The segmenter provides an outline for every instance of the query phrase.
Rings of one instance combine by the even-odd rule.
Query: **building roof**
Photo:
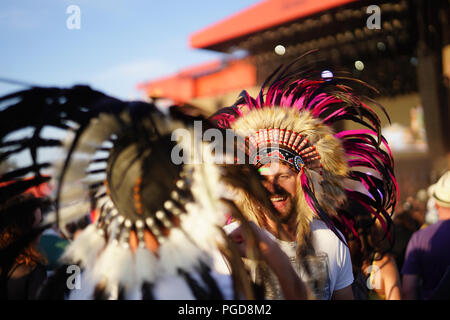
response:
[[[201,30],[194,33],[190,36],[190,46],[194,48],[209,48],[215,45],[240,37],[244,36],[285,23],[346,4],[356,0],[265,0],[230,16]]]
[[[256,70],[253,65],[243,60],[215,60],[186,68],[173,75],[138,84],[137,88],[146,92],[146,95],[152,97],[160,97],[169,98],[177,102],[186,102],[193,98],[200,97],[207,97],[225,93],[230,91],[253,86],[256,84]]]

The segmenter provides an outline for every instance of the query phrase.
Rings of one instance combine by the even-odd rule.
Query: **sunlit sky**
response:
[[[219,58],[220,54],[211,51],[189,48],[188,35],[260,1],[258,0],[224,0],[220,1],[208,0],[166,0],[162,1],[148,0],[38,0],[1,0],[0,5],[0,77],[32,84],[46,86],[71,86],[75,84],[87,84],[106,93],[122,99],[142,99],[142,92],[136,91],[136,85],[141,82],[171,74],[185,67]],[[65,12],[70,5],[77,5],[80,10],[80,29],[69,29],[66,23],[72,14]],[[0,95],[24,88],[17,85],[0,83]]]

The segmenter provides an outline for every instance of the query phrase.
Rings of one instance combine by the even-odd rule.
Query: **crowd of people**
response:
[[[0,155],[3,161],[15,152],[28,150],[32,156],[33,165],[0,173],[0,209],[1,299],[282,299],[357,300],[446,299],[450,297],[450,251],[445,247],[450,241],[450,170],[428,189],[428,198],[437,213],[437,219],[426,218],[427,207],[421,199],[410,198],[399,206],[393,158],[386,140],[380,135],[381,123],[377,114],[357,92],[358,81],[340,77],[324,78],[312,71],[296,67],[301,59],[285,68],[279,69],[266,81],[256,98],[243,91],[235,104],[206,117],[194,110],[173,106],[162,112],[156,102],[123,102],[86,87],[77,86],[70,89],[34,88],[0,98],[8,106],[1,111],[1,148],[10,148]],[[35,152],[50,147],[63,147],[65,156],[60,163],[41,164]],[[67,130],[70,140],[44,139],[39,135],[45,126]],[[33,127],[34,133],[30,138],[11,140],[7,136],[26,127]],[[333,125],[340,121],[354,121],[366,128],[340,131]],[[29,191],[43,184],[51,184],[52,194],[37,196]],[[212,132],[226,145],[220,152],[205,136]],[[195,121],[201,121],[204,132],[199,138],[193,131]],[[15,116],[32,109],[33,115],[14,122]],[[230,131],[238,137],[231,145],[224,142]],[[218,162],[218,154],[232,161]],[[52,167],[50,177],[42,173]]]

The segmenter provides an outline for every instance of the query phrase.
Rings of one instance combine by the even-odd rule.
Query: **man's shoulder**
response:
[[[330,259],[340,265],[345,261],[350,260],[346,258],[348,258],[350,254],[347,244],[340,240],[338,237],[323,221],[315,219],[311,226],[313,246],[317,254],[326,255]]]
[[[434,224],[421,229],[415,231],[411,237],[410,242],[413,243],[421,243],[421,242],[429,240],[437,231],[439,229],[439,225],[438,224]]]
[[[314,219],[311,224],[311,229],[312,235],[315,241],[322,242],[330,243],[334,243],[338,244],[341,243],[345,246],[347,244],[342,243],[340,239],[338,237],[323,221],[318,219]],[[343,239],[344,239],[344,237],[340,231],[337,231]]]
[[[419,245],[425,243],[429,243],[433,240],[433,243],[448,243],[450,240],[450,224],[446,221],[439,221],[439,222],[417,231],[413,234],[410,240],[413,244]]]

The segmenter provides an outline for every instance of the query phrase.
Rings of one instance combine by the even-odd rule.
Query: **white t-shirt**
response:
[[[306,282],[313,291],[318,299],[330,300],[334,291],[345,288],[353,283],[353,277],[350,253],[348,248],[326,225],[322,220],[314,219],[311,226],[313,246],[315,250],[316,256],[307,258],[311,267],[311,279],[296,258],[296,241],[289,242],[276,239],[272,234],[265,230],[269,236],[277,242],[289,258],[292,264],[302,280]],[[271,271],[267,272],[268,268],[265,264],[259,264],[257,268],[255,263],[249,262],[254,280],[263,281],[266,288],[266,295],[268,299],[283,299],[282,293],[275,275]],[[232,232],[239,224],[235,222],[224,227],[225,231],[228,233]]]

